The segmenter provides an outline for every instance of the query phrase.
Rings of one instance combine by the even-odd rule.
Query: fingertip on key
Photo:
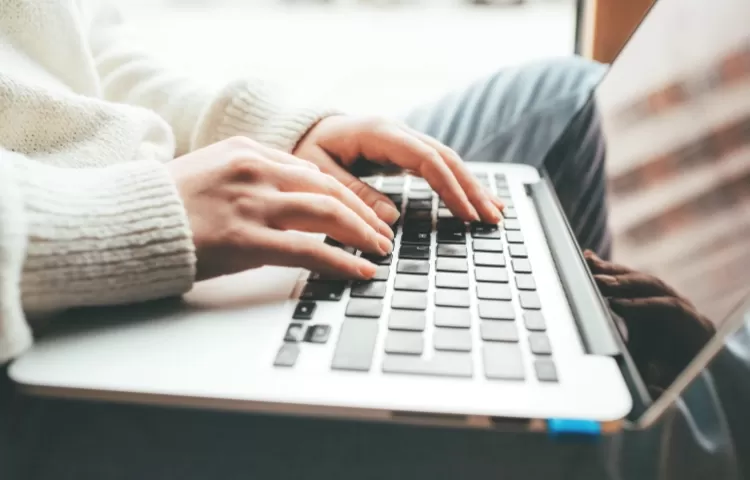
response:
[[[392,224],[399,218],[400,214],[399,210],[393,205],[383,200],[378,200],[372,207],[377,216],[383,221],[387,224]]]

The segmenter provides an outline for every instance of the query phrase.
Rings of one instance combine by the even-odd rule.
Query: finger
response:
[[[388,124],[369,131],[358,138],[360,154],[368,160],[386,165],[395,164],[405,169],[412,170],[425,179],[445,202],[448,208],[457,216],[465,220],[472,221],[480,220],[476,210],[469,201],[460,184],[439,153],[433,148],[418,138],[395,126]]]
[[[339,200],[367,222],[372,227],[382,235],[386,236],[389,240],[393,240],[393,232],[389,225],[382,221],[373,210],[359,197],[332,176],[321,172],[311,172],[297,168],[286,168],[282,175],[280,186],[281,190],[287,192],[306,192],[317,193],[331,196]]]
[[[659,279],[653,276],[638,272],[627,273],[615,275],[595,274],[594,278],[603,295],[619,298],[654,297],[668,296],[679,297],[677,293]]]
[[[284,232],[265,229],[256,240],[264,252],[265,264],[289,267],[300,267],[312,271],[334,276],[340,276],[345,278],[370,279],[375,275],[376,265],[360,257],[348,253],[343,249],[330,246],[317,239],[295,232]]]
[[[583,253],[589,267],[594,274],[616,275],[634,272],[633,270],[625,266],[606,261],[600,258],[597,254],[592,251],[587,249]]]
[[[320,171],[319,167],[313,163],[309,161],[295,156],[279,150],[264,146],[263,153],[272,159],[282,164],[300,167],[310,170]]]
[[[482,220],[489,223],[499,223],[502,219],[501,212],[503,205],[501,201],[484,188],[466,166],[463,161],[456,152],[439,141],[421,132],[415,130],[407,126],[402,126],[407,132],[415,136],[433,148],[440,154],[444,161],[455,177],[471,203],[479,214]]]
[[[331,175],[361,199],[374,211],[379,218],[389,225],[394,224],[400,216],[400,206],[397,207],[390,199],[369,185],[363,182],[346,170],[332,159],[323,149],[316,147],[315,149],[305,152],[311,156],[324,172]]]
[[[380,234],[353,211],[336,198],[324,195],[311,193],[280,193],[270,198],[271,206],[267,221],[272,228],[283,230],[294,230],[326,234],[344,244],[349,245],[366,252],[371,252],[386,255],[392,251],[392,243],[390,239]]]

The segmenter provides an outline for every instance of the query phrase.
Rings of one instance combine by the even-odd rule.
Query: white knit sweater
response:
[[[217,93],[164,69],[134,44],[138,36],[129,34],[115,9],[89,0],[0,0],[0,363],[22,352],[33,342],[28,318],[74,306],[127,303],[183,293],[192,287],[195,259],[189,224],[177,191],[163,164],[178,155],[234,135],[244,135],[289,152],[304,132],[325,114],[322,110],[290,108],[273,101],[258,81],[236,81]]]

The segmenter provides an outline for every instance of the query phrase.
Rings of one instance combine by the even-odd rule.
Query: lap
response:
[[[588,100],[605,70],[604,66],[576,57],[571,57],[502,70],[462,90],[448,95],[434,103],[417,109],[406,117],[406,122],[414,128],[433,136],[452,148],[468,162],[490,162],[521,163],[547,169],[561,205],[581,248],[593,250],[606,259],[609,255],[611,242],[607,220],[604,144],[596,111]]]

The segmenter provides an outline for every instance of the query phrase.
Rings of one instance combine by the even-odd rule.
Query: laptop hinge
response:
[[[591,280],[579,247],[559,204],[551,183],[544,175],[541,180],[534,184],[526,185],[526,191],[535,204],[556,268],[587,352],[596,355],[616,356],[621,353],[619,345],[614,336],[613,325]]]

